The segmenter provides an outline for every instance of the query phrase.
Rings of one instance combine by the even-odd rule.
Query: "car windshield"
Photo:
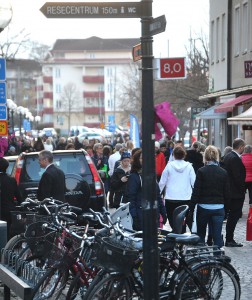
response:
[[[91,174],[91,172],[87,162],[83,154],[81,153],[56,153],[58,154],[54,154],[54,164],[57,166],[66,174],[72,173],[84,177]],[[38,160],[38,156],[36,155],[37,156],[26,157],[25,170],[25,181],[39,181],[44,171],[45,170],[40,167]]]

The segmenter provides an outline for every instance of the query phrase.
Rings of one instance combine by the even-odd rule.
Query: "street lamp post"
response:
[[[17,107],[17,106],[12,99],[7,99],[6,104],[7,104],[8,118],[8,123],[11,119],[11,127],[13,133],[14,131],[14,112],[16,111]],[[10,118],[10,114],[11,112],[11,116]]]
[[[37,117],[36,115],[34,119],[36,123],[36,128],[38,131],[38,124],[41,120],[41,117],[37,115]]]
[[[11,4],[9,0],[1,0],[0,7],[0,32],[2,32],[3,31],[5,27],[7,27],[10,22],[12,18],[12,8]]]
[[[21,138],[22,119],[22,115],[24,115],[25,111],[24,113],[25,108],[22,106],[18,106],[17,109],[17,113],[19,116],[19,134]]]

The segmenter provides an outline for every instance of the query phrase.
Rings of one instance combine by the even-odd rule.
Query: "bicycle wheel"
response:
[[[40,300],[49,299],[54,300],[61,299],[65,299],[65,289],[68,279],[68,275],[69,275],[67,271],[63,269],[53,268],[47,270],[44,274],[39,280],[35,287],[34,286],[32,298],[34,300]]]
[[[1,259],[1,263],[10,265],[10,260],[12,259],[10,256],[10,252],[12,252],[11,256],[12,255],[17,256],[22,251],[25,246],[26,248],[25,236],[24,238],[23,234],[21,234],[13,237],[7,242],[3,250]]]
[[[175,299],[182,300],[189,300],[206,299],[217,300],[221,299],[226,300],[240,300],[240,286],[239,277],[236,271],[230,264],[223,262],[213,260],[209,261],[201,262],[191,267],[193,275],[189,274],[185,270],[178,279],[179,284],[177,286],[176,291],[176,295]]]
[[[88,300],[96,300],[100,299],[107,300],[127,300],[132,299],[132,289],[129,281],[127,277],[123,275],[119,274],[114,274],[116,275],[111,275],[103,277],[99,283],[93,284],[95,282],[93,281],[83,299]]]

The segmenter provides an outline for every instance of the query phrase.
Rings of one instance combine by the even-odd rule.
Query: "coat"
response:
[[[241,158],[246,170],[246,175],[245,182],[252,182],[252,153],[244,153]]]
[[[44,200],[45,198],[49,198],[51,197],[58,200],[63,201],[65,200],[65,194],[66,190],[65,181],[65,173],[53,164],[51,164],[45,171],[42,176],[40,180],[37,193],[38,199],[40,201]]]
[[[136,218],[139,225],[139,227],[135,230],[142,230],[143,226],[143,222],[142,209],[145,205],[142,201],[142,175],[138,173],[132,172],[134,173],[131,173],[128,180],[127,189],[127,193],[128,201],[130,202],[130,206],[129,207],[130,213],[133,219],[133,227],[134,225],[134,221]],[[159,227],[159,215],[160,213],[164,220],[167,220],[166,210],[160,194],[160,190],[158,184],[156,184],[156,198],[158,206],[157,209],[158,212],[157,217],[157,227]]]
[[[166,165],[166,161],[165,156],[162,152],[158,151],[160,152],[156,153],[155,157],[156,167],[156,175],[161,177],[163,171]]]
[[[224,167],[228,173],[229,177],[231,194],[231,198],[234,199],[244,199],[246,190],[245,186],[246,170],[244,165],[242,162],[241,158],[233,151],[231,151],[231,152],[224,156],[223,164],[224,162]]]
[[[10,176],[5,173],[0,173],[1,195],[1,220],[5,221],[9,224],[11,221],[11,216],[10,211],[12,211],[16,210],[16,205],[20,204],[22,201],[21,195],[16,182],[15,178],[14,178]]]

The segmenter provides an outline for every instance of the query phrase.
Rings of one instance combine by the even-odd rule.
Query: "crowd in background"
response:
[[[173,227],[173,211],[182,204],[189,204],[190,210],[187,220],[187,227],[192,230],[194,217],[197,229],[194,229],[200,237],[202,243],[215,244],[221,248],[224,244],[222,229],[223,223],[226,219],[226,240],[225,245],[229,247],[239,247],[243,246],[234,240],[234,233],[237,222],[241,216],[246,190],[248,190],[250,204],[252,204],[252,146],[248,145],[241,139],[234,140],[233,145],[226,147],[223,153],[215,147],[210,145],[206,147],[202,142],[194,141],[190,149],[185,149],[181,140],[174,141],[166,138],[155,143],[156,179],[157,177],[156,196],[158,207],[157,226],[162,227],[168,220],[171,227]],[[105,140],[103,142],[93,139],[84,139],[82,143],[75,137],[61,137],[57,138],[49,137],[39,137],[33,140],[16,137],[11,137],[6,155],[16,155],[22,152],[27,152],[47,150],[58,150],[85,149],[92,159],[97,169],[104,172],[103,181],[110,208],[118,208],[122,202],[130,202],[130,212],[133,219],[133,228],[137,230],[142,229],[142,210],[146,204],[142,202],[142,152],[141,148],[135,148],[128,135],[123,136],[120,134],[115,137],[113,142]],[[187,231],[184,225],[183,232]]]

